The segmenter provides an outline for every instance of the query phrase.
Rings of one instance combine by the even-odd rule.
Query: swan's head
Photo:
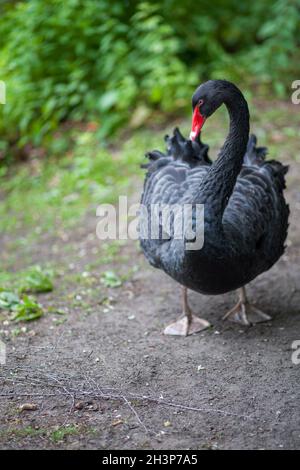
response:
[[[190,140],[195,140],[198,138],[202,128],[206,119],[210,116],[221,106],[224,101],[227,89],[229,88],[231,84],[223,80],[211,80],[204,83],[197,88],[193,95],[192,100],[192,107],[193,111],[192,126],[190,136]]]

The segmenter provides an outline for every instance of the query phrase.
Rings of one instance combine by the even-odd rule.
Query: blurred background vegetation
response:
[[[209,78],[224,78],[236,82],[250,99],[255,96],[277,99],[290,99],[292,81],[300,77],[300,0],[272,0],[244,2],[237,0],[185,0],[168,0],[147,2],[139,0],[1,0],[0,5],[0,79],[6,83],[6,105],[0,105],[0,231],[8,231],[25,223],[41,223],[49,229],[57,223],[77,220],[89,205],[112,200],[130,185],[130,176],[139,172],[139,165],[146,150],[161,144],[164,126],[169,130],[175,120],[188,133],[188,121],[177,121],[188,116],[192,92],[199,83]],[[220,124],[207,130],[211,145],[216,140],[221,144]],[[252,115],[255,120],[255,106]]]
[[[151,112],[176,113],[189,106],[192,90],[202,81],[209,78],[225,78],[243,84],[243,88],[259,86],[260,92],[285,97],[291,86],[291,76],[297,76],[300,62],[300,0],[272,0],[244,2],[237,0],[188,0],[184,2],[173,0],[147,2],[136,0],[29,0],[2,2],[0,25],[0,70],[7,87],[7,104],[0,107],[0,145],[2,162],[10,146],[24,147],[27,143],[37,146],[50,142],[61,121],[97,122],[99,138],[107,138],[124,125],[139,126],[151,117]]]
[[[28,275],[34,285],[45,285],[44,273],[38,268],[31,268],[33,261],[47,265],[48,257],[55,256],[55,264],[65,261],[71,242],[66,230],[86,216],[91,223],[81,223],[95,232],[95,207],[104,202],[115,202],[119,194],[125,194],[133,189],[139,193],[144,174],[139,168],[145,152],[154,147],[163,148],[163,134],[179,124],[186,136],[189,130],[191,96],[195,87],[208,78],[225,78],[238,84],[254,106],[250,106],[252,123],[261,145],[268,145],[272,156],[299,158],[299,152],[295,151],[299,129],[299,117],[290,107],[291,83],[300,77],[300,0],[253,0],[247,3],[236,0],[167,0],[146,2],[139,0],[8,0],[0,2],[0,80],[5,82],[7,93],[5,105],[0,104],[0,290],[13,286],[11,270],[23,272],[28,285]],[[204,141],[208,141],[214,151],[223,143],[227,113],[220,111],[205,128]],[[70,241],[51,254],[48,241],[37,258],[36,253],[45,234]],[[41,310],[25,298],[21,306],[28,302],[29,318],[38,317]],[[15,295],[20,295],[20,290],[14,288],[13,296],[2,298],[3,305],[18,305]],[[78,249],[76,244],[70,258],[76,258]],[[25,290],[17,275],[16,281],[24,294]],[[106,255],[94,256],[100,263]]]

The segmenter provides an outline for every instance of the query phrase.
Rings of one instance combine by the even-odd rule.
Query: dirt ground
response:
[[[59,234],[54,238],[42,233],[37,242],[16,249],[18,267],[26,265],[28,258],[34,263],[52,262],[58,270],[54,291],[38,297],[44,307],[51,306],[66,312],[64,316],[49,313],[38,321],[27,325],[19,334],[13,334],[14,325],[5,323],[1,326],[7,348],[7,364],[0,367],[0,447],[12,449],[26,448],[103,449],[293,449],[300,447],[299,365],[292,363],[292,342],[300,339],[300,240],[300,173],[295,161],[291,161],[287,195],[291,209],[291,221],[286,254],[272,269],[255,280],[249,287],[249,297],[274,318],[271,322],[252,327],[243,327],[222,321],[221,317],[236,301],[235,293],[209,297],[190,292],[192,309],[211,322],[213,328],[187,338],[163,336],[162,329],[180,315],[180,288],[163,273],[148,266],[134,242],[126,243],[109,263],[96,263],[102,254],[101,244],[95,236],[96,218],[92,213],[76,230]],[[123,286],[116,288],[106,288],[99,281],[103,269],[112,269],[124,276]],[[1,258],[6,256],[5,246],[12,242],[2,235]],[[20,407],[27,403],[35,409],[21,411]]]

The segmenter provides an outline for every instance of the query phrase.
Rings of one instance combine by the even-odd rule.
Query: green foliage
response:
[[[50,439],[55,443],[63,441],[66,437],[71,435],[78,434],[80,432],[78,428],[74,425],[68,425],[70,426],[62,427],[56,429],[49,434]]]
[[[30,165],[23,165],[10,178],[0,177],[0,189],[5,192],[5,197],[0,203],[0,233],[13,230],[20,225],[31,225],[35,227],[30,236],[39,235],[44,231],[55,230],[63,222],[65,226],[75,224],[82,214],[86,212],[87,207],[95,207],[102,203],[114,203],[119,194],[127,193],[130,183],[130,176],[137,172],[146,148],[157,146],[160,139],[158,135],[153,138],[150,133],[137,132],[135,136],[129,140],[120,143],[117,152],[113,149],[103,148],[99,142],[95,132],[87,131],[79,134],[74,131],[73,140],[73,149],[66,154],[51,152],[53,158],[42,161],[34,160],[34,173]],[[49,149],[56,147],[54,140]]]
[[[26,322],[35,320],[40,318],[43,314],[43,310],[40,304],[36,302],[36,300],[32,297],[24,295],[20,303],[13,309],[14,313],[12,320],[19,322],[21,321]]]
[[[244,57],[243,64],[248,60],[252,62],[251,72],[257,76],[261,83],[267,86],[271,84],[276,94],[282,97],[286,95],[287,89],[290,93],[291,82],[299,77],[300,69],[299,33],[300,21],[300,5],[298,0],[277,0],[272,6],[269,16],[259,29],[257,35],[258,40],[262,45],[261,47],[257,46],[252,49],[248,58]]]
[[[0,294],[0,310],[4,310],[12,313],[11,320],[18,322],[23,321],[31,321],[35,320],[39,318],[43,315],[43,311],[41,305],[32,297],[25,295],[21,298],[13,292],[7,291],[2,291]]]
[[[19,272],[9,273],[5,271],[0,271],[0,309],[1,307],[1,295],[9,288],[14,290],[20,294],[25,293],[44,293],[49,292],[53,290],[53,283],[52,281],[54,274],[52,270],[41,268],[40,266],[36,265]]]
[[[5,276],[5,272],[0,272],[0,281],[3,285],[0,289],[0,310],[11,313],[10,320],[18,322],[23,321],[30,321],[38,319],[43,315],[43,311],[42,307],[33,296],[24,295],[27,293],[45,293],[53,290],[53,286],[52,281],[53,273],[48,270],[43,269],[39,266],[34,266],[24,271],[23,271]]]
[[[12,292],[5,291],[1,291],[0,294],[0,310],[2,309],[4,310],[13,311],[17,306],[20,302],[19,296],[15,294]]]
[[[25,276],[23,283],[20,289],[21,292],[34,293],[44,293],[49,292],[53,290],[53,284],[51,278],[51,274],[47,271],[43,271],[40,266],[35,266],[29,270]]]
[[[22,147],[29,142],[38,145],[49,140],[60,122],[67,119],[100,123],[98,137],[108,137],[122,125],[129,122],[134,126],[142,124],[149,116],[150,110],[175,111],[187,105],[194,86],[203,79],[223,77],[246,83],[254,82],[272,88],[282,96],[290,86],[290,81],[299,71],[299,34],[300,18],[299,5],[296,0],[273,0],[242,2],[236,0],[194,1],[164,0],[160,2],[91,0],[32,0],[8,3],[0,18],[0,79],[7,82],[7,104],[0,107],[0,157],[7,154],[8,141]]]
[[[101,277],[101,281],[106,287],[110,287],[113,288],[120,287],[122,284],[122,282],[118,275],[116,274],[112,271],[107,271],[103,273]]]
[[[96,118],[100,123],[100,136],[108,135],[117,127],[129,119],[138,101],[154,106],[158,104],[163,110],[170,110],[180,104],[182,99],[187,97],[186,85],[196,82],[196,77],[187,73],[187,68],[176,56],[179,51],[179,44],[171,27],[165,24],[157,13],[158,7],[145,3],[139,3],[129,16],[125,2],[110,2],[106,0],[51,0],[47,3],[36,0],[18,3],[14,10],[9,11],[0,23],[0,34],[5,40],[0,52],[0,68],[4,73],[2,79],[6,81],[8,93],[7,104],[2,107],[2,119],[0,131],[12,140],[18,138],[18,145],[22,146],[30,141],[38,146],[55,129],[60,121],[66,118],[78,120]]]

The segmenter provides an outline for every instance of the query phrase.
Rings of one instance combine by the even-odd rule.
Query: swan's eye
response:
[[[200,106],[204,103],[203,99],[200,99],[198,102],[198,106],[200,109]]]

